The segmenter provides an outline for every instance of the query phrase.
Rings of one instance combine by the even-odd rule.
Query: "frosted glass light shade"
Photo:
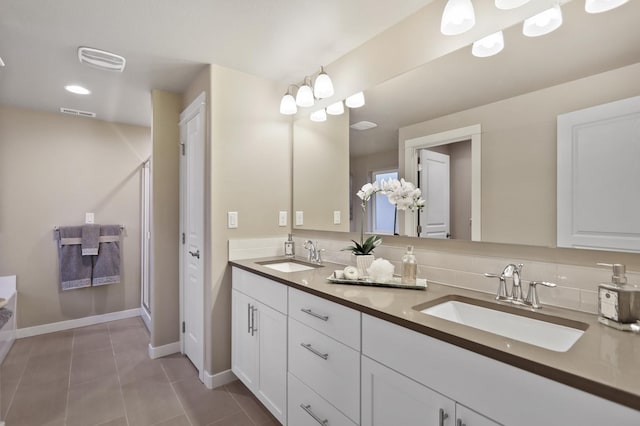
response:
[[[496,8],[503,10],[507,10],[514,9],[523,5],[529,2],[531,0],[495,0],[495,4]]]
[[[320,74],[317,77],[314,83],[314,94],[317,99],[321,99],[326,98],[333,96],[334,92],[334,88],[331,80],[329,76],[322,70]]]
[[[327,117],[325,109],[322,109],[311,113],[310,117],[311,121],[318,122],[323,122],[327,120]]]
[[[361,107],[365,104],[365,100],[363,92],[359,92],[346,98],[345,103],[346,106],[350,108],[357,108]]]
[[[585,11],[589,13],[599,13],[608,11],[618,7],[628,2],[628,0],[586,0],[585,5]]]
[[[340,115],[344,113],[344,106],[342,101],[339,101],[335,103],[330,105],[326,108],[326,113],[332,115]]]
[[[499,31],[481,39],[473,43],[472,50],[472,54],[477,57],[487,57],[492,56],[498,53],[503,50],[504,46],[504,39],[503,32]]]
[[[280,113],[286,115],[292,115],[297,113],[297,107],[295,98],[291,94],[287,93],[283,97],[280,104]]]
[[[475,24],[475,15],[473,6],[470,0],[448,0],[444,10],[441,22],[441,32],[445,35],[457,35],[465,32],[472,28]]]
[[[311,87],[304,83],[298,90],[296,97],[296,104],[301,107],[310,107],[314,105],[314,98],[313,93]]]
[[[523,35],[530,37],[535,37],[547,34],[555,30],[561,26],[563,21],[562,13],[559,5],[557,5],[525,20],[523,27]]]

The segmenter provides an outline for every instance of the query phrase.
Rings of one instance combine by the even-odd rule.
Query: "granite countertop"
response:
[[[322,267],[306,271],[285,273],[271,269],[257,263],[273,260],[286,260],[280,257],[230,261],[232,265],[351,308],[474,352],[551,379],[640,411],[640,335],[616,330],[598,323],[596,315],[545,305],[538,314],[557,317],[570,321],[577,321],[589,325],[584,334],[567,352],[556,352],[424,314],[415,309],[445,296],[468,297],[496,305],[494,295],[459,288],[429,281],[427,291],[334,284],[326,280],[333,271],[343,269],[345,265],[325,262]]]

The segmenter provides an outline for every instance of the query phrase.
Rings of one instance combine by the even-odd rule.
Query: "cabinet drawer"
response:
[[[352,421],[303,383],[291,374],[288,374],[288,424],[296,426],[316,426],[323,423],[332,426],[357,426]]]
[[[289,371],[299,379],[355,422],[359,424],[360,368],[360,353],[345,345],[289,317]]]
[[[232,288],[252,297],[256,300],[282,313],[287,314],[287,286],[263,277],[235,267],[232,267]]]
[[[291,288],[289,290],[289,308],[290,316],[314,329],[323,333],[355,349],[360,351],[360,313],[357,311],[338,304],[298,290]]]

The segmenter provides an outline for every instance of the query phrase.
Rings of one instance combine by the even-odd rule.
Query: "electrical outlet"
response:
[[[228,227],[229,229],[238,228],[238,212],[228,212]]]
[[[93,213],[85,213],[85,223],[88,224],[94,224],[95,222],[95,214]]]
[[[283,227],[286,226],[287,226],[287,211],[280,211],[279,214],[279,226]]]
[[[333,222],[336,226],[337,225],[341,224],[341,213],[339,210],[333,212]]]
[[[295,225],[298,226],[302,226],[304,221],[303,218],[303,211],[296,211],[295,216]]]

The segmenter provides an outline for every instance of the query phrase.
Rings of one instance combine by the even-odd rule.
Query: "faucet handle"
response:
[[[496,300],[503,300],[509,298],[507,289],[505,277],[501,274],[500,275],[491,273],[485,273],[484,276],[488,278],[498,278],[499,280],[499,287],[496,294]]]
[[[528,292],[524,303],[536,309],[542,308],[541,307],[537,292],[537,285],[542,285],[548,287],[554,287],[558,286],[555,283],[542,281],[530,281],[529,284]]]

